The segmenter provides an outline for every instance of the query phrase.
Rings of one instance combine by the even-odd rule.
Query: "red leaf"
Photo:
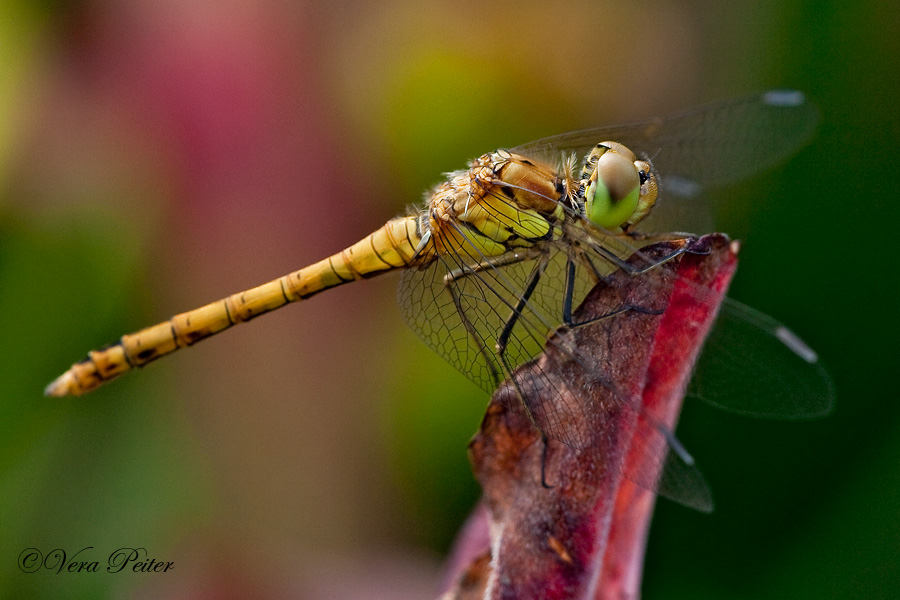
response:
[[[478,434],[469,447],[476,476],[484,488],[483,516],[477,512],[458,541],[452,571],[456,585],[441,598],[459,600],[471,598],[614,599],[638,598],[645,544],[655,497],[655,489],[668,449],[662,430],[674,430],[691,370],[735,269],[737,245],[716,233],[696,240],[661,242],[643,248],[642,256],[662,258],[683,247],[687,252],[638,277],[619,270],[593,289],[577,312],[580,320],[606,315],[624,306],[638,308],[587,326],[554,333],[555,344],[549,344],[544,354],[514,372],[517,379],[540,370],[554,387],[573,397],[543,398],[541,402],[587,402],[586,421],[563,423],[565,427],[578,428],[578,439],[588,440],[584,447],[574,449],[552,439],[544,446],[539,432],[523,410],[516,389],[506,383],[494,395]],[[572,356],[590,356],[590,361],[576,360]],[[542,471],[549,487],[542,486]]]

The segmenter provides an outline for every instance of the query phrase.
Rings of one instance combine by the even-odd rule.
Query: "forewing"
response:
[[[665,118],[650,119],[620,126],[594,128],[549,137],[519,146],[511,151],[556,164],[561,156],[575,153],[580,160],[597,143],[608,140],[622,143],[641,157],[650,158],[659,181],[660,197],[657,205],[639,229],[646,231],[706,231],[709,211],[705,202],[695,201],[705,189],[734,182],[778,164],[809,141],[818,121],[818,110],[800,91],[769,91],[705,105]]]

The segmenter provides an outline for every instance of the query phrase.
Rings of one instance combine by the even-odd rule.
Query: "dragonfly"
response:
[[[520,389],[525,411],[544,439],[555,439],[577,450],[585,442],[569,424],[590,408],[575,402],[550,407],[524,388],[538,388],[541,382],[516,380],[515,371],[563,336],[551,335],[560,329],[592,325],[576,318],[578,304],[596,284],[617,270],[638,278],[682,253],[681,249],[661,258],[642,260],[642,247],[657,239],[694,239],[688,227],[705,227],[710,208],[705,190],[735,182],[779,163],[809,141],[818,119],[817,110],[800,91],[770,91],[705,105],[670,116],[562,134],[482,155],[432,189],[424,205],[392,220],[358,242],[310,266],[127,335],[100,350],[94,350],[47,386],[46,396],[82,395],[129,371],[237,325],[337,286],[393,271],[402,271],[398,295],[405,320],[426,344],[489,393],[507,380]],[[743,414],[804,419],[828,413],[834,398],[830,380],[816,353],[779,321],[730,300],[721,311],[693,380],[693,393],[718,406]],[[693,461],[671,432],[659,427],[669,446],[689,466]],[[602,372],[599,376],[625,407],[632,404]],[[628,306],[601,318],[645,308]],[[697,289],[699,302],[710,296]],[[589,366],[591,357],[576,357]]]

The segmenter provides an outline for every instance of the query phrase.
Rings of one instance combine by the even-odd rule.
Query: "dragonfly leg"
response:
[[[505,353],[512,331],[540,280],[540,278],[546,268],[549,261],[549,253],[544,253],[533,269],[530,275],[525,288],[519,298],[497,339],[496,349],[498,353]]]
[[[566,268],[565,289],[563,305],[563,323],[567,326],[572,327],[574,323],[572,316],[572,307],[574,291],[575,265],[570,253],[566,263]],[[593,273],[597,274],[596,269]]]
[[[541,454],[541,484],[544,489],[552,489],[554,486],[548,484],[546,480],[546,463],[549,440],[545,434],[541,432],[542,453]]]
[[[458,280],[486,271],[536,258],[544,253],[534,246],[520,251],[511,251],[495,257],[486,257],[479,262],[473,265],[465,265],[457,269],[450,270],[444,277],[444,285],[448,286]]]
[[[584,326],[631,311],[646,314],[662,314],[663,310],[648,309],[633,305],[626,305],[620,308],[605,314],[582,321],[576,322],[574,318],[572,309],[574,293],[575,273],[575,262],[570,253],[566,266],[565,291],[563,301],[563,323],[570,328],[575,328]],[[581,255],[585,260],[598,278],[600,280],[599,273],[587,256]],[[666,257],[665,260],[669,260],[672,257]]]
[[[601,244],[595,244],[593,247],[596,252],[616,267],[631,275],[639,275],[656,268],[665,263],[685,253],[695,253],[688,245],[688,241],[693,238],[683,238],[684,243],[678,248],[667,255],[655,260],[649,264],[642,266],[632,265]]]

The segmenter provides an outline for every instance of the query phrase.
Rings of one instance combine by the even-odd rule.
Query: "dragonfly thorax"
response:
[[[637,160],[633,152],[621,144],[614,142],[600,142],[585,159],[582,175],[585,217],[595,224],[606,229],[627,231],[646,216],[655,203],[658,189],[655,175],[648,161]]]
[[[517,248],[527,248],[553,235],[553,223],[564,218],[562,200],[568,197],[571,186],[552,167],[504,150],[500,150],[484,155],[472,161],[468,170],[449,173],[447,180],[433,189],[427,205],[429,241],[437,254],[451,251],[475,257],[497,257]]]
[[[559,172],[553,167],[536,162],[526,157],[503,150],[498,151],[481,158],[490,160],[493,175],[492,184],[504,189],[513,201],[523,208],[537,211],[548,215],[554,213],[571,188],[565,176],[561,177]]]

